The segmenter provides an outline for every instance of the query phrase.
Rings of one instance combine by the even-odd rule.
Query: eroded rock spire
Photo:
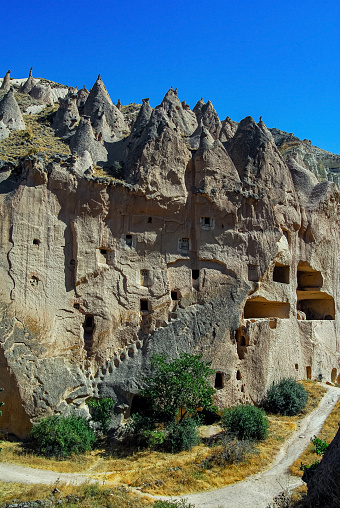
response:
[[[94,131],[97,135],[101,134],[105,141],[112,141],[114,138],[119,139],[128,133],[129,130],[123,115],[113,103],[99,74],[95,83],[91,90],[84,106],[84,114],[90,117]],[[100,129],[100,126],[104,124],[108,125],[109,131],[105,130],[103,133]],[[105,122],[100,118],[104,114],[105,116]]]
[[[5,91],[7,92],[10,88],[10,71],[9,69],[3,79],[0,89]]]
[[[0,102],[0,117],[2,117],[2,121],[9,130],[22,130],[26,129],[24,120],[14,95],[14,90],[15,89],[11,88]]]
[[[71,139],[70,146],[72,152],[82,157],[86,151],[90,153],[93,163],[96,164],[99,162],[107,162],[107,151],[103,145],[98,141],[95,138],[92,128],[89,116],[83,116],[80,120],[78,127],[75,134]]]
[[[29,76],[25,83],[21,85],[18,91],[20,92],[18,93],[28,94],[30,93],[32,89],[36,86],[36,82],[33,77],[32,74],[32,66],[30,69]]]

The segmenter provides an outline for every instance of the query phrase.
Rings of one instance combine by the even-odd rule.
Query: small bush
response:
[[[90,410],[91,416],[93,421],[99,423],[101,427],[101,429],[105,434],[108,431],[114,408],[114,402],[112,398],[106,398],[98,399],[92,398],[88,400],[87,399],[86,404],[91,408]]]
[[[71,416],[67,417],[57,416],[52,416],[43,420],[34,426],[29,436],[29,443],[38,455],[43,455],[47,457],[57,457],[57,458],[69,456],[72,454],[79,454],[91,450],[96,440],[95,434],[89,425],[86,419],[78,416]]]
[[[243,440],[247,439],[252,440],[261,440],[267,438],[269,423],[264,411],[261,409],[249,404],[247,404],[225,409],[221,420],[223,428],[227,430],[231,435],[236,436],[239,440]]]
[[[279,414],[292,416],[298,414],[305,408],[308,398],[308,394],[304,387],[292,378],[284,378],[277,384],[272,386],[268,391],[262,404],[265,409],[273,413],[279,413]]]
[[[159,500],[152,504],[153,508],[195,508],[195,505],[190,504],[189,505],[185,499],[180,499],[182,500],[174,501]]]
[[[311,441],[314,446],[314,447],[312,450],[312,452],[317,454],[318,455],[324,455],[324,454],[328,447],[329,446],[327,442],[315,436],[311,439]]]
[[[258,453],[256,449],[253,441],[247,440],[243,440],[239,441],[236,437],[227,434],[223,436],[221,443],[221,447],[215,447],[212,452],[207,458],[203,460],[202,465],[205,469],[210,469],[216,466],[220,467],[224,467],[231,464],[245,462],[247,455]]]
[[[184,450],[188,451],[192,449],[195,445],[199,444],[200,440],[197,430],[197,423],[193,418],[188,418],[179,422],[175,422],[170,424],[165,428],[166,434],[165,441],[164,439],[163,447],[166,451],[170,451],[172,453],[176,453]]]

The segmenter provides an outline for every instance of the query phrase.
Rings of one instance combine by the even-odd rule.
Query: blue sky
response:
[[[2,11],[0,69],[2,76],[10,67],[13,77],[25,77],[33,64],[33,75],[80,87],[84,84],[90,89],[99,72],[114,102],[120,97],[122,104],[139,101],[148,96],[153,107],[159,104],[170,86],[178,87],[178,96],[193,108],[198,99],[211,100],[221,119],[228,116],[237,121],[250,114],[257,122],[260,114],[268,127],[276,127],[311,140],[314,145],[340,154],[340,2],[333,0],[327,2],[298,0],[275,1],[221,0],[209,1],[137,1],[121,0],[73,1],[11,0]]]

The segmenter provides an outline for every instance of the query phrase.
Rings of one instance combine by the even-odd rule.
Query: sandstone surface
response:
[[[202,353],[216,371],[210,382],[216,387],[216,403],[221,407],[239,402],[259,402],[268,388],[284,376],[298,379],[311,378],[337,382],[339,371],[339,221],[338,210],[339,190],[336,184],[313,173],[299,154],[290,153],[285,161],[271,131],[248,116],[238,124],[228,118],[221,123],[211,103],[200,101],[192,111],[170,87],[161,104],[153,109],[145,98],[141,106],[114,106],[102,81],[99,76],[90,93],[67,89],[51,122],[56,134],[71,146],[72,156],[56,155],[48,160],[33,154],[13,162],[0,162],[0,245],[0,380],[6,404],[0,424],[4,430],[24,437],[35,420],[49,414],[87,413],[86,400],[90,397],[112,397],[115,403],[114,427],[124,422],[140,403],[138,396],[153,353],[175,357],[182,351]]]

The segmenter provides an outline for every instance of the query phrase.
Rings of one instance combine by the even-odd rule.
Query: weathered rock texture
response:
[[[340,508],[340,430],[338,430],[337,434],[327,449],[319,465],[316,470],[304,475],[304,481],[306,481],[308,486],[308,494],[304,504],[306,508]]]
[[[0,102],[0,116],[2,121],[9,130],[25,130],[25,125],[24,120],[14,95],[14,90],[12,87],[3,98]]]
[[[84,114],[69,142],[74,155],[66,160],[57,156],[49,165],[31,155],[16,165],[1,165],[0,204],[1,209],[0,300],[2,307],[0,326],[0,385],[11,409],[2,413],[1,426],[23,437],[35,419],[50,413],[86,412],[86,398],[110,396],[115,400],[115,425],[132,412],[152,355],[159,352],[175,358],[182,350],[203,354],[215,370],[216,402],[221,406],[244,401],[258,402],[270,385],[284,376],[336,381],[339,369],[339,256],[338,186],[328,181],[320,183],[297,155],[284,162],[272,135],[261,120],[258,124],[249,116],[237,124],[228,119],[221,123],[211,104],[200,101],[193,111],[177,98],[177,90],[170,89],[161,104],[152,110],[148,100],[129,109],[129,122],[111,100],[100,77],[82,105]],[[76,118],[77,99],[70,95],[61,105],[53,123],[57,132],[69,129],[70,118]],[[136,118],[128,133],[132,115]]]

